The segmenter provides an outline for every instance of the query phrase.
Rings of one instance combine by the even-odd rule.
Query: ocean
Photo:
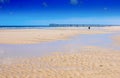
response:
[[[100,27],[113,26],[111,25],[95,25],[89,24],[91,25],[87,24],[89,25],[80,24],[82,25],[39,25],[35,26],[37,25],[33,26],[28,25],[24,26],[14,26],[16,25],[12,26],[4,26],[6,25],[0,26],[0,29],[50,29],[59,28],[72,27],[79,27],[77,28],[81,27],[79,28],[90,27],[88,26],[93,27]]]

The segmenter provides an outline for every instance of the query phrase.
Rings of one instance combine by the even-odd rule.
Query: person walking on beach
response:
[[[90,26],[88,28],[90,31]]]

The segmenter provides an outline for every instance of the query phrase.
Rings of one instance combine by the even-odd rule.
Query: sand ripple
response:
[[[106,51],[108,50],[102,50],[99,48],[93,49],[91,46],[90,48],[85,51],[87,52],[75,53],[71,53],[61,54],[59,53],[53,54],[49,56],[45,56],[40,58],[38,57],[22,59],[12,59],[6,60],[10,62],[11,60],[11,63],[3,63],[1,62],[6,61],[5,59],[0,61],[0,78],[119,78],[120,76],[120,53],[116,51],[113,52],[112,50]],[[90,52],[89,49],[92,49]]]

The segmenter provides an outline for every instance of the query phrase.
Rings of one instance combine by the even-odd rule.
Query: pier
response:
[[[49,27],[101,27],[110,26],[114,26],[112,25],[100,24],[49,24]],[[116,25],[115,24],[115,26],[116,26]]]

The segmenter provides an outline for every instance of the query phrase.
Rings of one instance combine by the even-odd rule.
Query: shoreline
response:
[[[110,31],[106,30],[91,28],[93,29],[89,30],[86,28],[86,29],[70,28],[59,28],[57,29],[16,29],[8,30],[10,29],[5,30],[7,29],[3,30],[0,30],[0,44],[33,44],[42,42],[46,42],[60,40],[65,40],[71,38],[71,37],[83,34],[100,34],[111,33]]]

